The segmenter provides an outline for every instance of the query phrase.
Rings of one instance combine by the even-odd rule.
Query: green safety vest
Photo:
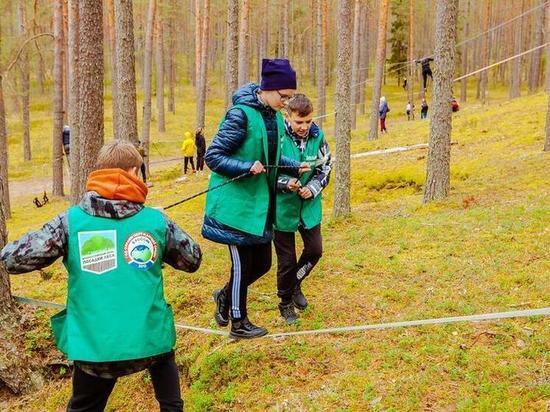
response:
[[[165,249],[166,223],[160,211],[146,207],[135,215],[122,219],[114,219],[90,216],[76,205],[68,210],[68,253],[63,261],[68,272],[68,291],[66,309],[52,317],[51,322],[57,346],[71,360],[102,362],[137,359],[157,355],[171,351],[175,344],[175,328],[172,310],[164,298],[161,264]]]
[[[258,236],[263,236],[266,225],[270,202],[270,187],[275,190],[278,169],[270,168],[267,173],[263,173],[253,176],[249,176],[235,181],[216,190],[208,192],[206,200],[205,215],[223,224],[246,233]],[[232,154],[234,158],[245,161],[261,161],[263,165],[268,164],[268,140],[266,127],[262,116],[257,110],[245,105],[236,105],[232,107],[242,109],[247,117],[247,136],[243,144]],[[283,118],[277,111],[276,118],[278,129],[278,140],[275,164],[279,164],[280,154],[280,143],[285,133]],[[212,172],[208,188],[219,185],[231,179],[218,173]]]
[[[296,232],[301,220],[306,229],[310,229],[321,223],[322,217],[322,193],[319,193],[316,197],[308,199],[303,199],[296,193],[292,192],[286,193],[278,192],[276,196],[276,209],[275,230],[286,232]],[[303,154],[294,142],[291,136],[285,135],[282,146],[282,155],[300,162],[307,162],[311,164],[317,160],[318,153],[324,138],[324,134],[322,129],[317,137],[309,136]],[[311,171],[302,174],[299,179],[304,186],[310,179],[314,171],[314,166]]]

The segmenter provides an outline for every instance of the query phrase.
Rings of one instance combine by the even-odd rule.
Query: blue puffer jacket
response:
[[[209,168],[215,172],[230,177],[235,177],[250,170],[254,162],[236,159],[231,156],[234,151],[243,144],[247,136],[247,117],[241,109],[231,107],[226,114],[225,118],[206,153],[205,161]],[[221,223],[205,215],[202,231],[203,237],[218,243],[234,245],[251,245],[271,242],[273,234],[272,230],[274,210],[274,193],[271,193],[270,210],[263,235],[257,236],[239,231]],[[234,93],[232,101],[234,105],[240,104],[249,106],[261,112],[266,128],[268,137],[268,156],[270,165],[274,162],[279,141],[275,111],[261,102],[258,97],[259,86],[251,83],[245,85]],[[290,174],[298,176],[299,162],[282,156],[278,164],[292,167]],[[288,175],[288,168],[284,173]]]

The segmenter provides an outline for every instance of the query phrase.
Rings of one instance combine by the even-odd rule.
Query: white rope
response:
[[[276,338],[296,336],[328,334],[374,330],[381,330],[408,327],[417,326],[447,324],[461,322],[472,322],[536,316],[550,316],[550,307],[533,309],[494,313],[488,313],[475,315],[414,320],[353,326],[349,326],[290,332],[284,332],[269,334],[264,337],[268,338]],[[212,334],[224,336],[229,336],[229,332],[215,329],[192,326],[179,323],[175,323],[176,328],[180,329],[193,331],[205,334]],[[64,309],[65,305],[22,297],[14,296],[15,300],[21,303],[49,308],[60,309]]]
[[[455,82],[474,75],[489,69],[496,66],[507,62],[511,60],[515,59],[524,55],[532,52],[544,47],[548,45],[550,43],[546,43],[541,45],[540,45],[528,50],[505,59],[495,63],[489,65],[459,77],[454,79],[453,81]]]
[[[452,80],[456,82],[468,77],[470,77],[474,75],[499,65],[523,56],[546,46],[550,43],[545,43],[528,50],[507,58],[498,62],[493,63],[489,65],[476,70],[470,73],[461,76]],[[325,118],[337,114],[337,111],[334,111],[327,114],[320,116],[314,117],[315,120]],[[419,96],[423,93],[415,94],[415,95]],[[366,82],[360,82],[365,83]]]
[[[459,47],[484,35],[500,28],[540,8],[545,6],[550,3],[550,0],[545,2],[509,20],[495,26],[468,39],[462,41],[456,44],[454,48]],[[392,63],[393,67],[384,74],[387,75],[402,70],[402,67],[407,66],[430,56],[426,56],[419,59],[415,59],[399,63]],[[373,80],[373,78],[369,78],[364,81],[355,83],[350,86],[352,89],[362,85]],[[319,96],[312,100],[316,102],[324,97],[332,97],[335,93],[327,94],[325,91],[325,95]],[[331,113],[316,117],[313,119],[321,119],[336,114],[336,111]],[[368,68],[361,68],[358,70],[365,70]]]
[[[537,316],[550,316],[550,307],[544,308],[494,313],[490,313],[466,316],[450,317],[396,322],[354,326],[341,327],[302,331],[278,333],[266,335],[266,337],[274,338],[294,336],[311,335],[351,332],[374,330],[379,330],[408,327],[417,326],[447,324],[461,322],[475,322],[511,318],[515,318]]]

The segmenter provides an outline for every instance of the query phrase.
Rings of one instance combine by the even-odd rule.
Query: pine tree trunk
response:
[[[544,147],[543,151],[550,151],[550,97],[547,96],[548,103],[547,105],[546,126],[546,134]],[[550,54],[550,53],[547,53],[547,55]],[[547,48],[549,47],[548,45]]]
[[[62,53],[63,57],[62,66],[63,92],[63,124],[67,124],[68,120],[68,107],[67,109],[68,101],[68,53],[67,49],[68,45],[67,43],[68,31],[68,0],[63,0],[62,6],[63,6],[62,22],[63,44],[62,42],[63,49]]]
[[[317,29],[316,48],[317,62],[316,66],[317,94],[317,101],[318,103],[317,116],[322,117],[316,120],[316,123],[322,128],[324,121],[324,117],[326,113],[326,58],[325,53],[326,49],[323,23],[324,19],[324,10],[322,6],[323,0],[316,0],[316,22]]]
[[[336,106],[338,110],[336,117],[336,173],[333,212],[334,217],[340,217],[349,214],[351,209],[350,202],[350,150],[351,128],[351,92],[350,85],[351,81],[352,39],[352,0],[338,0],[337,21],[337,62],[336,85]]]
[[[543,50],[541,48],[532,52],[530,58],[529,93],[535,93],[540,84],[540,79],[542,56]],[[535,30],[532,48],[539,46],[543,43],[544,30],[545,10],[543,6],[540,9],[536,11],[536,19]],[[539,0],[539,5],[543,4],[546,0]]]
[[[371,140],[376,140],[378,136],[379,108],[385,61],[386,51],[386,46],[387,24],[389,0],[380,0],[380,7],[377,46],[376,54],[375,69],[372,93],[372,100],[370,118],[370,127],[368,139]]]
[[[22,317],[12,298],[9,276],[2,262],[0,262],[0,387],[5,386],[13,393],[17,395],[39,389],[43,384],[43,380],[40,374],[35,371],[33,365],[35,361],[26,354],[22,338],[25,332],[22,328]],[[5,246],[7,239],[5,205],[0,203],[0,250]],[[5,197],[4,189],[6,185],[3,179],[7,172],[0,161],[0,200]],[[0,99],[1,97],[1,83],[0,85]]]
[[[156,81],[156,102],[158,117],[158,131],[162,133],[166,132],[165,121],[164,87],[164,79],[165,75],[164,70],[163,23],[161,16],[160,8],[157,17],[155,26],[156,28]]]
[[[480,99],[483,105],[487,103],[488,72],[489,70],[485,70],[480,73]],[[482,65],[485,67],[489,65],[489,47],[490,33],[486,33],[483,37],[482,49],[481,51],[482,61]],[[492,5],[492,0],[485,0],[485,10],[483,30],[485,32],[489,30],[490,23],[491,19]]]
[[[360,48],[359,57],[359,74],[358,79],[359,83],[358,88],[358,102],[360,115],[365,115],[365,101],[367,73],[368,57],[368,43],[367,34],[368,30],[367,23],[367,6],[361,2],[360,7],[360,28],[359,43],[358,47]]]
[[[115,10],[115,54],[117,62],[118,103],[116,107],[119,113],[118,120],[118,134],[114,136],[119,139],[125,139],[137,144],[138,140],[137,121],[136,92],[135,57],[134,46],[133,5],[132,0],[115,0],[114,8]]]
[[[62,138],[64,114],[63,107],[63,66],[65,58],[64,56],[63,21],[63,0],[55,0],[54,7],[54,83],[53,110],[52,163],[53,168],[52,171],[52,192],[54,196],[64,196],[63,183],[63,159]]]
[[[358,91],[359,87],[359,83],[360,45],[360,32],[361,0],[355,0],[355,3],[353,13],[353,37],[352,58],[352,70],[350,86],[351,88],[351,98],[350,102],[351,106],[351,127],[354,131],[356,127],[356,120],[357,104],[359,99],[359,95]]]
[[[521,93],[520,89],[521,87],[521,57],[512,60],[512,66],[511,81],[510,92],[509,96],[511,99],[515,98],[520,97]],[[523,40],[522,38],[523,32],[523,18],[518,18],[514,23],[514,54],[518,54],[521,53]],[[523,13],[525,9],[525,0],[522,0],[521,7],[521,13]]]
[[[23,157],[25,161],[31,161],[30,124],[29,116],[30,96],[30,83],[29,60],[29,54],[26,48],[22,52],[19,59],[19,66],[21,77],[21,97],[22,115],[23,137]],[[17,14],[18,20],[18,33],[21,39],[27,35],[28,30],[27,23],[27,17],[25,3],[23,0],[19,0],[18,5],[18,10]]]
[[[203,19],[201,13],[202,13],[201,0],[195,0],[195,62],[195,80],[194,85],[198,90],[199,84],[199,78],[201,53],[202,44],[201,39],[202,28],[201,27]]]
[[[3,80],[0,72],[0,190],[2,191],[2,195],[0,196],[1,204],[3,207],[5,218],[11,218],[11,207],[9,191],[8,174],[8,148],[7,139],[6,116],[3,89]]]
[[[258,83],[262,82],[261,81],[262,60],[268,56],[267,38],[266,34],[269,30],[262,30],[258,35],[259,46],[258,53],[258,60],[257,58],[258,66]],[[260,10],[260,17],[262,20],[261,27],[267,27],[268,22],[268,18],[269,2],[265,1],[263,4],[263,9]],[[309,51],[306,54],[307,57],[309,55]]]
[[[89,173],[94,170],[98,153],[103,144],[104,138],[104,107],[103,100],[104,64],[103,41],[103,12],[101,0],[79,1],[79,75],[80,79],[79,100],[79,130],[81,186],[84,190]]]
[[[79,91],[80,87],[79,68],[79,19],[78,0],[69,0],[68,19],[68,44],[69,64],[68,81],[69,95],[68,114],[70,130],[70,161],[71,167],[70,171],[71,191],[71,205],[78,204],[84,192],[84,188],[81,184],[82,178],[81,178],[80,155],[80,134],[79,130],[80,112],[80,104]]]
[[[468,59],[469,43],[465,43],[463,46],[461,60],[462,58],[462,73],[463,75],[467,74],[468,68]],[[468,0],[467,5],[467,9],[465,18],[464,35],[464,39],[467,40],[469,35],[470,27],[471,5],[471,0]],[[461,79],[461,101],[466,103],[467,99],[467,88],[468,78]]]
[[[168,85],[169,89],[168,96],[168,111],[175,114],[175,72],[176,50],[176,44],[175,19],[174,13],[176,13],[176,7],[175,0],[172,0],[171,4],[171,14],[168,20],[167,26],[168,30],[168,60],[167,58],[168,65],[167,69],[168,73]]]
[[[282,23],[280,29],[282,34],[281,39],[281,45],[282,47],[280,51],[280,57],[288,59],[289,57],[289,48],[290,44],[289,39],[289,31],[290,23],[289,25],[290,0],[282,0]]]
[[[550,4],[547,4],[545,8],[545,20],[546,46],[546,88],[547,94],[550,93]],[[546,134],[544,147],[544,151],[550,151],[550,99],[547,95],[548,103],[547,107],[546,126]]]
[[[407,79],[407,89],[408,101],[411,106],[411,118],[414,119],[415,118],[414,87],[414,81],[415,75],[416,63],[413,62],[414,58],[414,33],[414,0],[409,0],[409,24],[408,59],[409,61]]]
[[[427,165],[427,173],[424,191],[424,203],[437,199],[442,199],[447,196],[450,188],[450,157],[452,122],[452,111],[449,103],[452,97],[453,78],[455,65],[455,56],[456,30],[458,10],[458,0],[438,0],[437,5],[436,30],[435,39],[433,92],[432,113],[430,125],[429,147]]]
[[[229,107],[231,104],[232,95],[238,87],[239,78],[238,77],[238,66],[239,44],[239,0],[228,0],[227,9],[227,24],[226,47],[226,63],[225,65],[226,81],[225,108]]]
[[[147,19],[145,39],[145,54],[143,75],[144,77],[144,88],[143,109],[142,132],[141,139],[145,152],[144,162],[147,170],[147,177],[149,174],[149,150],[150,134],[151,112],[151,99],[152,63],[153,41],[154,22],[155,18],[156,0],[149,0],[149,5]]]
[[[111,64],[111,79],[112,101],[112,112],[113,134],[115,138],[120,139],[120,126],[118,105],[120,105],[119,97],[118,76],[118,63],[116,53],[116,38],[117,36],[115,24],[115,11],[114,0],[108,0],[107,4],[108,10],[108,21],[107,25],[108,29]]]
[[[207,80],[207,62],[208,52],[210,16],[210,0],[204,0],[204,8],[202,12],[203,20],[201,27],[202,31],[201,36],[201,52],[200,69],[198,81],[198,94],[196,110],[196,127],[205,127],[205,108],[206,102]]]
[[[39,46],[38,41],[35,41],[34,44],[36,49],[38,53],[38,65],[37,78],[40,88],[42,94],[46,93],[45,92],[45,77],[46,71],[44,59],[41,50]],[[34,0],[33,7],[33,36],[41,32],[40,28],[37,22],[38,10],[38,0]]]
[[[545,84],[546,92],[550,94],[550,4],[547,4],[545,8],[545,37],[546,35],[545,41],[547,45],[545,49],[546,49],[546,82]]]
[[[240,18],[239,44],[238,67],[238,85],[241,86],[249,81],[249,47],[249,0],[243,0]]]

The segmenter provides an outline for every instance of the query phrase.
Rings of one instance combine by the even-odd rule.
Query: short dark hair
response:
[[[313,112],[313,105],[311,101],[308,97],[303,94],[299,93],[294,95],[288,102],[287,109],[289,113],[297,113],[301,117],[307,116]]]

